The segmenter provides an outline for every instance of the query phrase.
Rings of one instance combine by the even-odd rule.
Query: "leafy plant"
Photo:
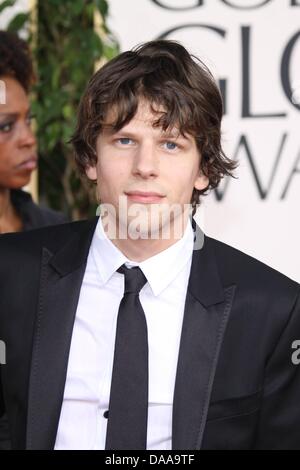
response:
[[[72,219],[85,218],[95,213],[94,187],[86,181],[79,178],[75,166],[71,147],[68,143],[74,129],[78,104],[87,83],[94,71],[95,63],[99,61],[112,58],[118,51],[118,44],[109,31],[105,21],[108,13],[108,5],[106,0],[40,0],[37,5],[36,24],[34,28],[30,14],[23,13],[16,15],[8,25],[8,29],[17,32],[25,28],[27,31],[37,69],[38,80],[34,89],[33,112],[36,116],[40,159],[39,170],[39,186],[40,198],[54,208],[67,211]],[[94,22],[96,12],[102,15],[101,35],[95,31]],[[15,0],[7,0],[0,3],[0,11],[15,4]]]

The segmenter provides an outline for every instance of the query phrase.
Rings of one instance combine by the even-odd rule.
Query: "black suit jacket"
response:
[[[223,243],[205,236],[203,248],[194,251],[187,292],[174,395],[172,445],[174,449],[300,449],[300,367],[292,363],[292,343],[300,338],[300,312],[299,285],[258,261]],[[4,416],[0,433],[3,447],[10,446],[14,449],[50,449],[54,447],[62,403],[73,324],[88,253],[97,219],[34,230],[20,234],[11,234],[0,236],[0,339],[6,343],[6,364],[1,366],[1,382],[0,407]]]

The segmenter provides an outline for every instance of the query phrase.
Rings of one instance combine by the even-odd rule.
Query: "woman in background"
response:
[[[0,31],[0,75],[2,95],[0,102],[0,233],[23,231],[47,225],[59,224],[68,221],[64,215],[50,209],[40,207],[34,203],[29,193],[20,189],[29,183],[32,171],[37,168],[37,150],[36,139],[31,128],[32,117],[28,95],[30,87],[34,80],[33,68],[28,46],[25,42],[12,33]]]

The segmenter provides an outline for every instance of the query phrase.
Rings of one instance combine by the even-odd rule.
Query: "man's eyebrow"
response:
[[[164,138],[168,138],[177,139],[181,138],[185,140],[189,140],[193,137],[187,134],[183,134],[178,130],[174,131],[162,131],[161,136]]]
[[[110,136],[119,135],[125,135],[128,137],[136,137],[137,135],[137,133],[130,131],[126,131],[128,130],[120,128],[122,129],[117,130],[112,127],[106,127],[102,130]]]
[[[103,132],[110,136],[120,135],[125,136],[129,138],[136,138],[139,133],[140,132],[136,132],[123,128],[116,130],[113,126],[105,125],[107,126],[103,127]],[[179,129],[175,129],[177,130],[165,130],[167,131],[161,130],[160,137],[160,138],[167,139],[183,139],[187,141],[191,140],[192,138],[193,137],[187,134],[183,135],[184,134],[180,133]]]

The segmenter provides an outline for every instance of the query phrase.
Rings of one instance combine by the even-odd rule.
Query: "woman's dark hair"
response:
[[[4,31],[0,31],[0,77],[8,76],[16,79],[27,93],[28,93],[31,86],[35,79],[35,75],[33,69],[32,61],[29,48],[26,42],[18,37],[15,33]]]
[[[209,180],[209,184],[201,191],[194,189],[192,197],[193,213],[199,201],[199,196],[206,193],[209,189],[216,188],[224,175],[231,175],[237,163],[226,157],[221,146],[221,121],[223,113],[222,97],[211,72],[199,59],[189,54],[185,48],[177,42],[168,40],[156,40],[141,45],[130,51],[122,53],[99,69],[91,79],[80,102],[77,127],[71,140],[75,150],[75,157],[80,173],[85,175],[85,169],[96,164],[97,158],[95,147],[97,138],[106,122],[108,113],[113,107],[115,118],[113,123],[109,123],[115,130],[119,130],[133,118],[137,110],[139,99],[146,99],[153,109],[163,109],[154,125],[159,126],[164,130],[177,126],[182,134],[188,133],[194,135],[201,157],[200,167]]]

